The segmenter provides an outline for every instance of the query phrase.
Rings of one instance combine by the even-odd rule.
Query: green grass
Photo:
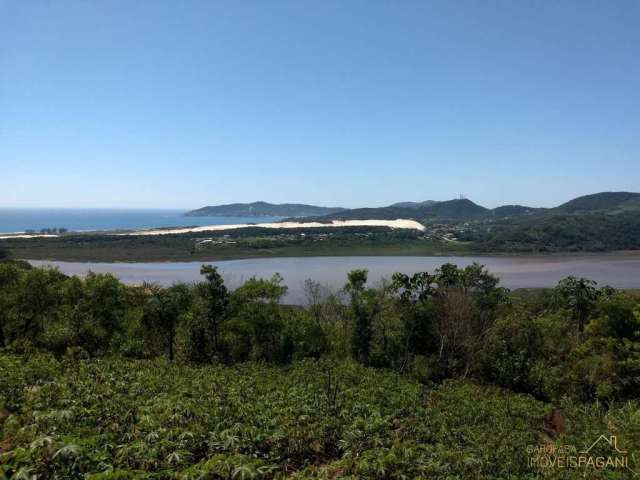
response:
[[[0,446],[0,471],[9,478],[78,478],[233,479],[239,478],[464,479],[505,479],[542,478],[544,472],[527,464],[527,447],[540,444],[549,406],[530,397],[462,381],[450,382],[430,389],[396,373],[365,368],[349,362],[304,361],[285,368],[246,363],[232,367],[179,365],[160,360],[57,360],[47,355],[35,354],[27,358],[0,354]],[[567,432],[556,439],[556,443],[584,448],[601,434],[617,434],[621,445],[635,453],[640,445],[640,411],[637,402],[609,409],[601,405],[582,406],[566,402],[562,406],[567,417]],[[631,478],[629,471],[549,470],[544,478]]]

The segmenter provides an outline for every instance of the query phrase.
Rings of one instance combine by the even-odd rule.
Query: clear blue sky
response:
[[[0,0],[0,206],[61,207],[188,207],[246,201],[299,202],[350,207],[383,205],[398,201],[453,198],[461,193],[485,206],[513,203],[550,206],[579,195],[607,190],[640,190],[640,1],[514,1],[307,1],[72,1]]]

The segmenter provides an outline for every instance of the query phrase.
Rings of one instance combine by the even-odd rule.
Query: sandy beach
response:
[[[60,235],[50,234],[13,234],[11,235],[0,235],[0,240],[8,239],[21,238],[54,238],[59,236]]]
[[[387,227],[395,229],[410,229],[424,231],[426,227],[417,221],[405,219],[397,219],[395,220],[335,220],[329,223],[311,222],[302,223],[292,222],[265,223],[257,224],[239,224],[202,226],[186,228],[176,228],[145,230],[115,234],[118,235],[159,235],[189,233],[215,231],[220,231],[244,228],[256,227],[274,229],[307,228],[346,227],[366,226],[379,227]]]

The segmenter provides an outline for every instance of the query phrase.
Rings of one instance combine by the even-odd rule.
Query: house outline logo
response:
[[[601,434],[587,449],[581,452],[582,453],[587,454],[597,445],[601,442],[604,442],[612,448],[617,452],[622,454],[626,454],[627,452],[626,450],[622,450],[618,447],[617,442],[617,436],[615,435],[606,436]]]

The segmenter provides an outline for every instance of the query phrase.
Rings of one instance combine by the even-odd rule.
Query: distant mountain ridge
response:
[[[442,201],[427,200],[422,202],[398,202],[385,207],[377,207],[349,209],[337,207],[324,207],[302,204],[272,204],[265,202],[241,203],[205,207],[188,212],[186,216],[280,216],[293,219],[318,220],[324,221],[341,220],[394,219],[403,218],[424,221],[462,222],[476,220],[524,219],[566,215],[602,214],[609,215],[640,212],[640,193],[628,192],[601,192],[594,194],[578,197],[556,207],[550,208],[538,208],[520,205],[505,205],[490,209],[477,204],[465,198]]]
[[[399,202],[389,205],[389,207],[408,208],[416,208],[424,206],[430,206],[440,202],[437,201],[431,200],[425,200],[427,201],[419,202]]]
[[[537,208],[520,205],[505,205],[490,209],[478,205],[467,199],[460,199],[417,205],[411,202],[403,202],[380,208],[365,208],[348,210],[312,219],[319,221],[326,221],[344,219],[356,220],[377,219],[396,219],[400,218],[416,220],[429,228],[435,226],[434,233],[440,228],[450,228],[458,241],[469,242],[488,252],[549,252],[635,250],[640,249],[640,193],[626,192],[602,192],[575,198],[556,207],[550,208]],[[308,221],[312,218],[306,218],[295,221]]]
[[[493,214],[497,217],[501,218],[521,215],[526,214],[530,214],[547,210],[543,208],[537,208],[520,205],[505,205],[503,206],[497,207],[492,210]]]
[[[186,216],[208,216],[231,217],[231,216],[246,217],[276,216],[291,217],[322,216],[337,213],[347,209],[339,207],[324,207],[311,205],[287,203],[288,204],[273,204],[261,201],[250,203],[238,203],[214,206],[207,206],[185,213]]]
[[[552,208],[539,208],[520,205],[505,205],[490,209],[477,204],[466,198],[445,201],[399,202],[386,207],[346,209],[334,213],[315,217],[324,221],[344,219],[390,219],[405,218],[420,221],[435,221],[454,222],[478,220],[522,219],[564,215],[578,215],[591,213],[614,214],[632,212],[640,212],[640,193],[626,192],[602,192],[576,198],[559,206]]]
[[[557,207],[551,210],[566,213],[607,211],[612,213],[640,209],[640,193],[626,192],[602,192],[576,198]]]

